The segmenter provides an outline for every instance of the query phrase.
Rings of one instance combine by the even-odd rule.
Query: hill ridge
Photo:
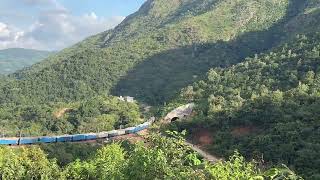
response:
[[[144,91],[149,91],[152,95],[137,93],[135,87],[122,86],[123,83],[118,81],[127,76],[130,71],[161,53],[172,50],[199,44],[200,50],[209,51],[210,48],[206,50],[200,47],[209,43],[221,42],[220,51],[226,50],[230,55],[227,60],[235,63],[245,57],[237,57],[238,52],[232,52],[227,50],[228,46],[224,45],[229,40],[232,45],[232,38],[237,38],[250,31],[265,31],[276,34],[268,29],[276,22],[280,21],[285,15],[288,7],[296,12],[297,16],[302,14],[304,10],[299,10],[300,5],[308,1],[300,1],[294,0],[287,4],[287,0],[275,1],[262,1],[242,0],[235,2],[230,0],[218,1],[202,0],[203,3],[215,4],[213,8],[194,16],[187,13],[186,18],[181,20],[177,17],[179,20],[170,22],[170,26],[153,26],[158,21],[152,21],[152,16],[139,15],[139,11],[134,15],[128,18],[116,28],[89,38],[86,40],[48,59],[43,62],[16,74],[12,77],[18,78],[30,87],[34,84],[42,84],[41,90],[28,89],[23,91],[31,93],[33,97],[37,95],[50,98],[42,98],[46,101],[72,101],[98,94],[110,93],[112,89],[120,90],[126,87],[126,89],[118,92],[126,93],[120,95],[127,95],[128,92],[140,100],[157,105],[169,100],[182,87],[189,83],[192,78],[187,78],[180,79],[181,85],[177,86],[168,86],[166,91],[173,92],[169,94],[160,94],[159,98],[150,99],[157,91],[158,85],[144,88]],[[260,38],[265,36],[257,37],[249,36],[243,38],[243,42],[234,47],[239,51],[243,51],[244,56],[251,56],[256,53],[260,53],[262,48],[267,50],[275,44],[268,44],[269,38]],[[258,19],[244,25],[236,30],[233,27],[237,25],[239,18],[234,15],[243,9],[249,12],[251,8],[258,9],[254,19]],[[222,59],[216,58],[210,59],[209,52],[208,56],[204,58],[207,63],[199,64],[197,68],[192,68],[192,63],[190,69],[194,71],[201,67],[203,71],[207,70],[211,66],[220,62],[227,62]],[[193,48],[179,51],[174,60],[181,59],[187,59],[196,64],[201,61],[196,56],[193,60],[193,55],[187,52],[199,47],[191,47]],[[292,32],[287,35],[285,33],[278,35],[279,37],[274,36],[278,42],[284,41],[297,32]],[[168,77],[162,76],[148,81],[160,82],[165,81],[173,76],[170,73]],[[183,11],[188,12],[189,6],[196,2],[192,0],[184,1],[187,8]],[[106,47],[103,41],[111,36],[113,37]],[[159,59],[152,62],[161,64],[163,62]],[[210,21],[215,17],[220,17],[215,21]],[[157,1],[147,1],[146,3],[159,2]],[[122,37],[120,30],[126,35]],[[196,76],[203,72],[199,72],[194,74]],[[143,20],[150,18],[149,22]],[[140,92],[142,88],[137,86]],[[260,46],[265,44],[265,48]],[[59,89],[63,88],[63,93]],[[183,1],[174,1],[180,3]],[[51,94],[49,97],[45,94]],[[150,28],[154,30],[149,31]]]

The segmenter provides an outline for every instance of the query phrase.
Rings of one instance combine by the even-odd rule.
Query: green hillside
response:
[[[318,23],[314,23],[318,16],[318,10],[313,8],[318,6],[318,1],[283,0],[279,1],[257,1],[249,0],[233,1],[229,0],[221,1],[214,1],[204,0],[200,3],[192,0],[182,1],[148,0],[139,11],[128,17],[117,28],[92,37],[47,59],[47,60],[28,69],[18,73],[13,76],[19,79],[16,83],[6,85],[17,90],[8,92],[13,97],[21,97],[35,101],[72,101],[94,96],[98,94],[106,94],[111,92],[115,95],[131,95],[151,104],[158,104],[169,100],[183,87],[202,78],[203,74],[211,67],[217,66],[224,67],[240,62],[243,58],[269,49],[299,32],[307,31],[318,27]],[[13,99],[3,100],[11,103]],[[308,20],[300,21],[301,17]],[[13,100],[20,102],[21,98]]]
[[[284,163],[304,175],[308,179],[319,179],[320,175],[319,167],[320,137],[319,129],[320,107],[320,31],[307,36],[303,35],[298,35],[295,40],[276,49],[269,53],[257,55],[253,58],[247,58],[244,62],[228,68],[216,68],[209,71],[206,79],[184,89],[181,94],[181,101],[186,102],[190,101],[198,103],[197,115],[189,121],[177,126],[183,129],[187,128],[191,133],[199,128],[209,128],[214,140],[213,144],[207,147],[212,152],[227,156],[233,153],[234,149],[238,149],[249,158],[262,157],[267,161],[276,164]]]
[[[186,121],[173,124],[170,128],[177,130],[188,129],[191,139],[197,130],[207,129],[213,138],[213,143],[206,147],[209,151],[227,158],[237,149],[248,159],[260,159],[259,164],[250,164],[248,169],[240,164],[241,173],[248,170],[254,175],[271,178],[263,173],[265,168],[280,166],[284,163],[308,179],[319,179],[319,146],[319,110],[320,82],[319,78],[320,24],[320,0],[153,0],[148,0],[137,12],[129,16],[116,28],[91,37],[32,66],[0,79],[0,130],[3,135],[14,135],[21,132],[25,135],[43,135],[85,132],[92,132],[117,128],[121,125],[129,126],[143,120],[144,116],[140,111],[139,103],[157,106],[159,116],[176,105],[194,101],[197,106],[194,116]],[[191,154],[187,159],[162,149],[145,148],[138,146],[132,155],[130,149],[118,149],[117,153],[126,151],[131,156],[119,156],[126,164],[116,167],[118,173],[113,176],[138,177],[138,174],[130,174],[130,167],[143,168],[145,164],[155,169],[136,169],[131,172],[153,172],[160,168],[165,177],[171,178],[178,173],[182,179],[186,177],[176,171],[175,166],[184,172],[194,173],[199,172],[199,176],[220,179],[214,175],[233,169],[233,165],[206,168]],[[87,175],[94,179],[101,176],[99,167],[96,163],[102,155],[98,153],[92,160],[76,161],[62,171],[69,173],[68,178],[80,179]],[[139,102],[131,104],[119,101],[115,96],[134,96]],[[178,165],[170,161],[171,156],[177,158]],[[143,174],[148,180],[155,176]],[[153,164],[152,158],[159,158]]]
[[[284,34],[280,32],[286,22],[293,21],[299,15],[304,13],[305,4],[300,1],[258,1],[244,0],[237,2],[229,0],[225,1],[213,1],[205,0],[200,3],[193,1],[174,1],[157,0],[146,2],[139,11],[128,17],[116,28],[92,37],[58,53],[35,65],[0,81],[0,101],[1,111],[0,118],[5,125],[5,133],[11,134],[18,129],[33,129],[32,134],[51,131],[58,132],[58,128],[52,128],[50,122],[55,122],[53,127],[70,126],[68,122],[63,123],[52,116],[51,112],[55,111],[55,104],[63,103],[67,108],[70,103],[77,103],[92,99],[100,95],[104,96],[111,93],[115,95],[130,95],[150,104],[159,104],[169,100],[185,86],[204,77],[205,73],[212,67],[226,67],[241,61],[244,57],[267,49],[280,42]],[[251,11],[253,15],[244,23],[239,24]],[[72,125],[77,127],[78,123]]]
[[[0,50],[0,74],[9,74],[22,69],[25,67],[28,67],[38,62],[39,62],[47,57],[51,54],[51,53],[52,52],[27,49],[17,48],[12,48],[10,49]]]

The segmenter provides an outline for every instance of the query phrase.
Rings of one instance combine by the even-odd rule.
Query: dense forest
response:
[[[89,38],[29,68],[10,76],[13,80],[6,84],[1,90],[6,92],[0,94],[12,97],[12,98],[1,97],[3,103],[20,103],[22,98],[29,102],[68,101],[66,102],[76,101],[89,97],[108,94],[119,95],[130,95],[150,104],[162,104],[172,98],[182,88],[195,81],[199,80],[212,67],[225,67],[240,62],[244,58],[269,49],[291,37],[296,33],[309,31],[314,28],[318,28],[317,18],[319,13],[315,8],[320,4],[316,1],[286,0],[277,1],[251,0],[234,1],[230,0],[219,1],[215,0],[204,0],[200,2],[192,0],[181,1],[175,0],[149,0],[141,7],[139,11],[128,17],[116,28]]]
[[[115,28],[91,37],[44,60],[30,67],[6,76],[0,76],[0,133],[4,136],[32,136],[106,131],[141,123],[146,118],[142,108],[149,105],[155,106],[150,111],[160,119],[170,110],[185,103],[193,102],[197,105],[192,117],[163,127],[178,131],[187,130],[190,139],[198,129],[208,129],[214,141],[205,147],[209,152],[231,160],[213,165],[208,164],[181,143],[181,137],[177,139],[153,135],[145,145],[116,143],[104,147],[96,146],[83,147],[83,153],[76,150],[82,145],[69,145],[65,148],[52,146],[16,149],[1,148],[0,153],[9,155],[0,157],[0,173],[2,177],[10,178],[17,174],[17,179],[103,179],[110,176],[114,179],[229,179],[241,179],[300,179],[282,163],[306,179],[319,179],[320,131],[319,127],[320,95],[320,78],[319,74],[320,52],[320,0],[148,0],[137,12],[129,16]],[[139,101],[132,103],[119,100],[120,95],[134,97]],[[247,162],[256,158],[258,162]],[[72,154],[66,151],[77,151]]]
[[[150,135],[146,140],[147,146],[141,142],[137,144],[130,144],[123,142],[116,142],[99,148],[86,158],[82,160],[78,159],[64,165],[59,165],[56,159],[51,159],[46,156],[45,152],[38,147],[21,148],[19,149],[0,148],[0,176],[4,179],[62,179],[86,180],[90,179],[94,180],[101,179],[123,179],[138,180],[142,179],[146,180],[159,179],[204,179],[214,179],[218,180],[239,179],[288,179],[297,180],[302,178],[296,175],[285,166],[277,168],[265,169],[259,169],[256,162],[246,162],[243,157],[236,152],[226,162],[222,162],[212,165],[198,157],[188,146],[184,145],[184,139],[175,133],[168,133],[175,136],[168,137],[164,137],[157,134]],[[82,147],[78,144],[77,147]],[[74,148],[73,152],[76,153]]]
[[[32,104],[33,105],[16,104],[5,107],[0,110],[0,119],[4,119],[0,123],[1,127],[0,128],[1,135],[6,137],[23,136],[39,136],[57,134],[67,134],[82,133],[106,131],[133,126],[143,122],[144,118],[141,112],[139,105],[135,102],[128,102],[120,100],[116,97],[108,96],[99,96],[81,101],[70,103]]]
[[[2,75],[13,73],[18,70],[20,70],[24,68],[24,67],[28,67],[47,58],[50,54],[53,54],[53,52],[28,49],[15,48],[12,48],[8,49],[0,50],[0,74],[4,74]]]
[[[149,0],[141,7],[139,11],[128,17],[116,28],[91,37],[46,59],[42,62],[6,77],[0,77],[0,123],[8,124],[5,129],[13,130],[7,134],[18,133],[20,128],[33,126],[37,130],[35,134],[50,132],[52,128],[42,125],[54,122],[51,114],[56,110],[51,107],[57,104],[65,104],[67,109],[69,104],[76,104],[99,96],[114,95],[129,95],[135,97],[140,101],[152,105],[162,105],[175,97],[183,87],[205,78],[205,74],[210,68],[217,67],[225,68],[240,62],[246,57],[271,49],[277,45],[286,42],[297,34],[313,31],[319,28],[316,22],[319,12],[317,7],[320,3],[316,0],[310,1],[293,0],[269,1],[255,1],[249,0],[233,1],[201,0],[201,2],[192,0],[181,1],[155,0]],[[65,133],[79,125],[63,121],[67,126]],[[59,128],[53,128],[57,133]]]
[[[56,120],[52,115],[56,110],[53,106],[63,103],[67,109],[70,104],[76,104],[110,94],[123,95],[130,95],[150,104],[160,104],[173,97],[183,87],[201,78],[210,67],[221,66],[228,66],[236,63],[248,55],[258,50],[253,46],[247,47],[245,41],[259,41],[270,37],[273,33],[268,33],[264,36],[253,36],[237,41],[237,35],[242,35],[254,31],[259,32],[273,27],[273,23],[280,22],[282,18],[291,19],[304,11],[299,9],[300,1],[287,2],[286,0],[265,2],[261,1],[242,0],[241,2],[204,0],[199,3],[192,0],[183,1],[149,0],[141,7],[139,11],[128,17],[116,28],[89,38],[88,39],[62,51],[33,66],[0,79],[0,123],[4,125],[4,134],[18,134],[21,129],[32,129],[27,134],[42,134],[60,132],[61,127],[65,127],[62,133],[73,132],[85,118],[79,119],[75,122],[68,117],[65,121]],[[255,13],[250,20],[239,24],[240,19],[236,18],[240,11],[243,19],[248,18],[247,14],[251,11]],[[223,14],[220,21],[211,21],[212,18]],[[311,3],[304,6],[315,6]],[[220,42],[215,45],[210,42]],[[260,50],[268,48],[261,46]],[[210,56],[217,59],[210,60]],[[137,78],[138,82],[130,78]],[[269,47],[273,43],[267,43]],[[222,28],[211,28],[216,26]],[[231,41],[225,44],[224,41]],[[154,21],[155,17],[159,21]]]
[[[285,163],[310,179],[320,179],[319,165],[320,137],[319,121],[320,117],[320,71],[320,32],[307,35],[298,35],[295,40],[278,48],[266,54],[259,54],[252,58],[247,58],[244,62],[228,68],[218,68],[212,69],[207,73],[207,78],[183,89],[179,100],[197,102],[198,106],[197,115],[187,122],[183,123],[177,126],[191,130],[195,127],[210,128],[215,142],[206,148],[212,152],[227,156],[237,149],[247,157],[262,157],[267,161],[273,162],[274,164]]]

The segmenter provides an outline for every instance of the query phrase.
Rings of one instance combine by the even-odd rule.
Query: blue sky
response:
[[[73,9],[73,13],[77,15],[81,15],[87,12],[91,12],[93,11],[99,16],[103,16],[107,17],[114,16],[126,16],[137,10],[141,6],[144,1],[145,0],[57,0],[66,6],[65,7],[68,9]]]
[[[59,50],[69,46],[87,37],[114,27],[122,21],[128,15],[138,10],[145,0],[0,0],[0,49],[3,49],[17,47],[38,49],[47,50]]]

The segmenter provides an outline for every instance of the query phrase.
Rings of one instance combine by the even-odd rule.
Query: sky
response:
[[[45,50],[60,50],[78,42],[91,35],[99,33],[114,27],[120,23],[124,18],[138,10],[145,0],[0,0],[0,49],[15,48],[23,48]]]

